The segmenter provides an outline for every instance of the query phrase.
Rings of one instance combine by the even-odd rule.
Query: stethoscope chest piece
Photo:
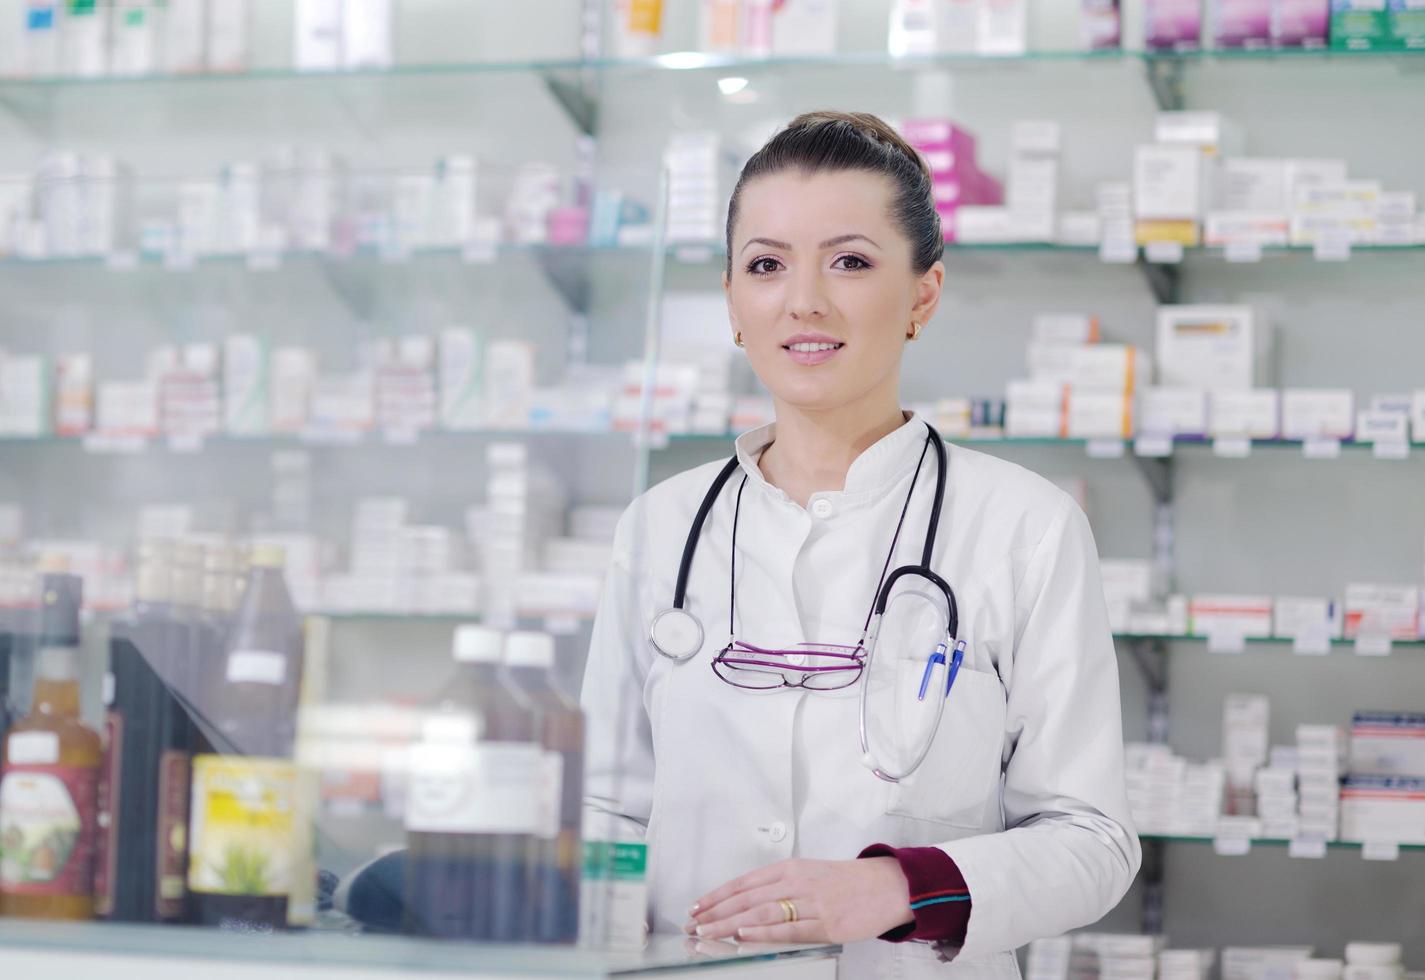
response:
[[[659,653],[675,661],[685,661],[692,658],[701,650],[704,640],[704,631],[698,619],[682,608],[672,607],[659,612],[650,623],[650,640]]]

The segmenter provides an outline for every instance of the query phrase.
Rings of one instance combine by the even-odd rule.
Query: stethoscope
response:
[[[926,758],[940,724],[944,706],[964,654],[964,642],[958,642],[958,611],[954,593],[949,583],[929,567],[937,531],[947,479],[947,455],[943,441],[934,427],[927,424],[927,449],[934,448],[937,465],[936,490],[923,545],[920,564],[901,566],[887,573],[924,458],[923,449],[882,574],[882,578],[858,644],[866,651],[861,683],[858,726],[863,765],[884,781],[899,782],[913,773]],[[947,667],[945,697],[937,697],[937,713],[927,739],[909,767],[897,773],[878,763],[870,749],[866,720],[870,673],[874,659],[879,630],[895,584],[908,576],[928,581],[945,603],[946,635],[927,665],[926,680],[935,662]],[[697,510],[684,545],[676,581],[672,606],[657,613],[650,623],[649,638],[657,653],[679,664],[691,660],[702,648],[705,636],[701,621],[684,607],[691,565],[706,519],[730,477],[739,467],[738,457],[732,457],[720,470]],[[952,660],[947,663],[945,652],[951,651]],[[927,684],[922,680],[922,699]],[[910,592],[923,597],[926,593]]]

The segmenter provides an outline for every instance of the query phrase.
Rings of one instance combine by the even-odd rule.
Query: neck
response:
[[[766,479],[804,506],[814,492],[843,490],[849,467],[863,451],[905,423],[905,415],[899,406],[896,392],[827,410],[809,410],[776,401],[775,441],[761,454],[759,465]]]

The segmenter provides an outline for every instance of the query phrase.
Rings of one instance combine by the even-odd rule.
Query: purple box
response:
[[[1121,46],[1121,15],[1119,7],[1119,0],[1081,0],[1081,15],[1083,46],[1090,51],[1107,50],[1118,50]]]
[[[1215,45],[1220,48],[1265,48],[1271,44],[1272,12],[1273,0],[1213,0],[1213,35]]]
[[[1191,50],[1199,47],[1202,31],[1202,15],[1201,0],[1147,0],[1144,13],[1144,46],[1151,50]]]
[[[1329,37],[1329,0],[1272,0],[1272,41],[1275,46],[1321,48],[1327,45]]]

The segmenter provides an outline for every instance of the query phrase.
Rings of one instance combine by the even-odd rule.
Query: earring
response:
[[[917,339],[922,329],[923,325],[918,322],[912,322],[911,327],[911,331],[908,336],[908,339],[913,341]]]
[[[740,331],[735,333],[734,340],[735,345],[740,348],[744,348],[745,346],[743,341],[741,335]]]

